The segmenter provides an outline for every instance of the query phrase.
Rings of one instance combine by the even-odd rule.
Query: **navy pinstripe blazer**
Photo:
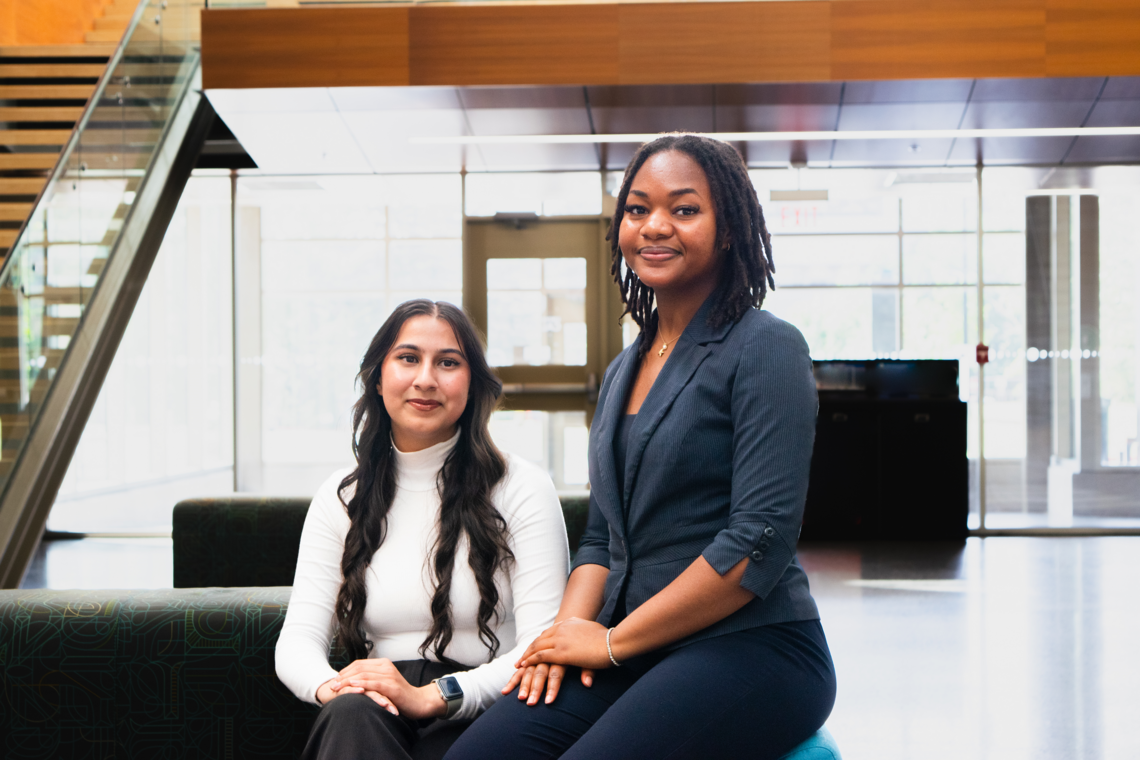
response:
[[[612,442],[639,364],[636,343],[622,352],[606,370],[589,439],[590,506],[588,523],[573,566],[596,563],[610,569],[605,588],[605,603],[597,621],[609,625],[623,586],[629,612],[664,588],[701,555],[722,575],[746,557],[750,558],[741,583],[757,597],[733,614],[676,645],[773,623],[817,619],[819,615],[795,552],[806,496],[818,404],[808,348],[798,329],[764,311],[752,309],[737,323],[714,329],[707,325],[711,296],[681,334],[630,429],[623,490],[619,492]]]

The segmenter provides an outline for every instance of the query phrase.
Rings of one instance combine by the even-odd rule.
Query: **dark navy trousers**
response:
[[[836,688],[834,668],[822,628],[818,620],[768,625],[689,644],[678,649],[633,658],[620,667],[598,671],[591,689],[582,685],[576,668],[570,671],[554,704],[529,707],[513,693],[499,700],[464,733],[445,756],[445,760],[523,760],[557,758],[580,760],[705,760],[709,758],[777,759],[822,727],[834,703]]]

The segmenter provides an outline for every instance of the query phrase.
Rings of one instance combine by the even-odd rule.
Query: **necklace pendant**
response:
[[[664,342],[661,348],[658,353],[658,357],[663,356],[668,347],[668,341]]]

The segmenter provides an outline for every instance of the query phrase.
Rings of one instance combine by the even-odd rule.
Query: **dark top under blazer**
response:
[[[819,618],[806,575],[795,556],[808,483],[818,404],[808,348],[798,329],[765,311],[750,309],[739,322],[713,329],[706,322],[712,299],[706,301],[679,338],[638,413],[630,434],[622,494],[613,453],[613,442],[638,365],[637,343],[624,350],[606,370],[589,439],[590,508],[588,522],[573,566],[596,564],[609,568],[599,622],[609,625],[624,585],[630,613],[666,586],[701,555],[722,575],[746,557],[750,559],[740,584],[758,597],[733,614],[672,646],[764,625]]]

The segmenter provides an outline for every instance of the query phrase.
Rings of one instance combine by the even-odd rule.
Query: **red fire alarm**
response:
[[[989,347],[980,342],[976,348],[976,361],[980,366],[989,362]]]

